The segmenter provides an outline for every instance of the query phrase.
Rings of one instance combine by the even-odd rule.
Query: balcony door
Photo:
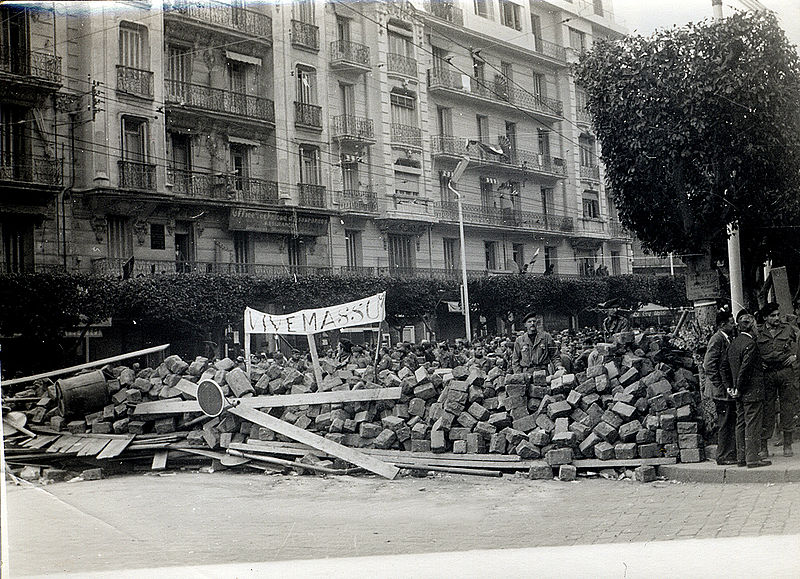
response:
[[[16,219],[0,222],[0,229],[2,233],[2,252],[3,260],[1,273],[19,273],[33,270],[34,263],[33,259],[34,251],[34,229],[32,223]]]
[[[249,152],[246,145],[238,144],[230,144],[231,166],[231,170],[233,174],[233,188],[237,191],[243,191],[248,189],[249,179]]]
[[[129,218],[120,216],[107,216],[107,243],[108,259],[118,261],[119,267],[133,255],[133,248],[132,235]]]
[[[304,240],[298,237],[293,237],[288,240],[287,246],[288,256],[288,262],[291,268],[296,271],[304,269],[307,265],[307,257]]]
[[[350,19],[337,16],[336,20],[337,38],[341,43],[345,44],[351,42],[350,27]]]
[[[341,106],[342,114],[347,116],[349,118],[355,115],[355,104],[354,85],[344,83],[340,83],[339,86],[340,90]],[[351,131],[355,128],[347,126],[346,131]]]
[[[123,160],[134,163],[145,163],[147,158],[147,123],[142,119],[127,117],[123,117],[122,121],[123,127]]]
[[[167,76],[168,97],[183,102],[188,101],[188,83],[190,82],[191,70],[189,51],[186,47],[169,45],[168,49]]]
[[[416,242],[414,236],[393,234],[389,234],[389,264],[392,271],[400,273],[408,272],[415,267]]]
[[[180,273],[186,273],[192,271],[194,267],[195,255],[194,227],[192,223],[187,221],[177,221],[175,227],[175,233],[174,237],[175,245],[176,272]]]
[[[171,153],[171,164],[172,180],[175,192],[187,194],[191,192],[191,138],[187,135],[173,133],[171,136],[172,149]]]
[[[230,103],[232,108],[231,112],[238,115],[247,115],[247,108],[246,104],[247,96],[247,65],[241,62],[228,60],[227,67],[228,67],[229,89],[231,93]]]
[[[0,9],[0,69],[16,74],[28,74],[28,22],[26,8],[10,6]]]
[[[25,169],[25,162],[27,155],[27,151],[25,135],[25,127],[23,110],[12,105],[3,103],[0,107],[0,178],[14,180],[22,177]]]
[[[304,184],[317,185],[321,184],[321,179],[319,157],[319,151],[316,147],[310,146],[301,146],[299,150],[300,156],[300,183]]]

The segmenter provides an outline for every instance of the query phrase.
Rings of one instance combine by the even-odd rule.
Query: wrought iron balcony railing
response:
[[[588,166],[580,165],[580,178],[585,180],[598,181],[600,180],[599,166]]]
[[[343,190],[338,193],[339,210],[344,211],[348,211],[364,213],[378,213],[378,206],[377,195],[374,191],[354,190]]]
[[[340,115],[332,118],[332,130],[334,138],[348,140],[369,142],[375,140],[373,120],[361,117],[350,115]]]
[[[468,154],[468,140],[464,138],[446,135],[435,135],[432,140],[432,151],[434,155],[448,155],[459,156]]]
[[[31,51],[4,51],[0,56],[0,71],[22,76],[30,76],[57,83],[61,83],[61,57],[41,52]]]
[[[584,217],[580,219],[581,225],[581,230],[587,233],[600,234],[604,233],[606,230],[605,225],[605,221],[600,219]]]
[[[147,163],[138,162],[123,160],[118,160],[119,180],[119,187],[125,189],[132,189],[150,191],[156,191],[156,165]]]
[[[19,159],[0,155],[0,181],[9,181],[19,183],[56,186],[63,184],[63,160],[37,156],[31,156]]]
[[[425,10],[430,14],[438,18],[459,26],[463,26],[463,11],[456,6],[454,2],[446,0],[429,0],[425,2]]]
[[[506,101],[528,111],[560,116],[563,112],[563,105],[561,101],[541,96],[522,89],[510,79],[502,75],[495,75],[495,91],[499,99]]]
[[[299,197],[299,202],[300,206],[309,207],[326,208],[326,187],[323,185],[303,183],[298,183]]]
[[[395,53],[387,53],[387,71],[407,76],[416,78],[417,74],[417,61],[413,58],[407,57],[407,56]]]
[[[534,50],[539,53],[545,56],[561,62],[566,62],[566,49],[563,47],[535,36],[534,39]]]
[[[250,35],[266,42],[272,42],[272,20],[268,15],[243,8],[237,5],[209,0],[166,0],[164,4],[165,15],[176,14],[188,18]]]
[[[295,125],[320,129],[322,128],[322,107],[317,105],[295,101]]]
[[[349,64],[356,65],[360,67],[370,67],[370,50],[368,46],[354,42],[338,40],[330,43],[330,56],[331,64],[336,65],[345,65]]]
[[[393,123],[391,125],[391,139],[392,143],[410,146],[417,148],[422,148],[422,132],[420,128],[411,126]]]
[[[626,239],[631,237],[630,233],[623,226],[618,220],[611,220],[607,223],[609,232],[612,238],[622,239]]]
[[[279,205],[278,186],[276,182],[229,174],[212,174],[168,167],[167,172],[168,181],[173,184],[173,194],[207,200],[230,201],[237,201],[250,204],[263,205]]]
[[[152,99],[154,95],[153,76],[153,72],[119,65],[117,65],[117,90],[129,94]]]
[[[569,232],[574,230],[574,221],[572,217],[525,211],[509,208],[488,207],[484,205],[468,204],[462,204],[464,222],[473,224],[503,227],[517,227],[530,230]],[[434,202],[434,215],[442,221],[458,222],[458,203],[454,201]]]
[[[319,27],[313,24],[293,19],[291,22],[291,41],[293,45],[310,50],[319,51]]]
[[[591,124],[592,120],[591,121],[591,116],[585,108],[578,107],[576,110],[576,116],[577,122],[587,124]]]
[[[271,123],[275,122],[274,102],[267,98],[240,93],[167,79],[165,83],[165,102],[172,104],[178,104],[203,110],[228,113],[241,118],[254,119]]]

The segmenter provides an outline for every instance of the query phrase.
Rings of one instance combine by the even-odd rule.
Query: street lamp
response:
[[[471,325],[469,311],[469,302],[467,278],[465,243],[462,202],[461,194],[454,187],[460,179],[468,165],[470,160],[469,156],[463,155],[453,173],[448,181],[447,186],[457,196],[460,243],[460,252],[462,275],[462,283],[463,307],[465,319],[465,328],[467,341],[471,341]]]

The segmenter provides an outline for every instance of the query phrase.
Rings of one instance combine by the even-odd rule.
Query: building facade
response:
[[[631,273],[631,240],[622,230],[605,189],[596,141],[569,67],[596,38],[622,34],[607,0],[371,2],[304,0],[281,4],[255,2],[166,0],[162,2],[70,3],[0,6],[3,28],[0,64],[2,129],[0,178],[3,200],[0,210],[4,272],[53,268],[130,275],[194,271],[275,275],[314,273],[453,277],[461,275],[457,190],[462,200],[467,268],[472,276],[512,273],[582,275]],[[464,156],[470,164],[454,188],[449,177]]]

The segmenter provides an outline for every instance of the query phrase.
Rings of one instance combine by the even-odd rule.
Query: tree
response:
[[[707,21],[659,31],[648,37],[630,36],[617,40],[599,40],[581,59],[576,68],[576,81],[585,88],[597,137],[601,141],[607,181],[622,223],[639,237],[645,249],[662,256],[668,253],[709,256],[715,260],[725,259],[726,224],[739,224],[745,287],[752,297],[757,285],[757,271],[766,258],[787,266],[799,263],[798,252],[785,243],[786,228],[795,225],[800,210],[800,120],[796,107],[800,99],[800,68],[797,55],[771,12],[739,13],[724,20]]]

